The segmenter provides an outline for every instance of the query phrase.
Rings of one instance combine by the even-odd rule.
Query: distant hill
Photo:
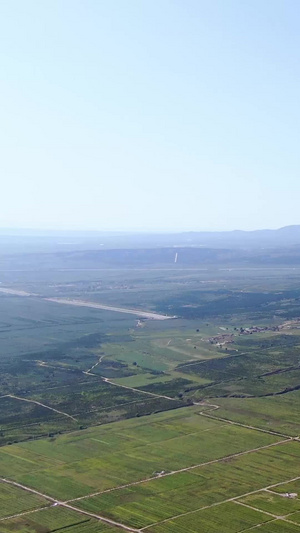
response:
[[[213,247],[197,246],[156,247],[116,248],[65,251],[24,253],[20,249],[19,253],[8,254],[0,253],[0,271],[47,270],[59,269],[74,270],[131,269],[183,269],[188,268],[205,269],[266,268],[300,268],[300,245],[278,247],[250,247],[246,248],[232,247],[222,248],[217,246]]]
[[[244,247],[259,247],[264,246],[271,247],[296,245],[300,244],[300,225],[293,225],[273,230],[267,229],[262,230],[246,231],[239,230],[224,232],[191,232],[182,234],[188,242],[200,245],[229,247],[233,246]]]
[[[293,225],[274,230],[266,229],[262,230],[246,231],[241,230],[212,232],[206,231],[196,231],[171,233],[113,232],[87,231],[57,231],[0,229],[0,253],[39,252],[67,252],[83,250],[128,249],[142,249],[195,247],[250,250],[268,248],[275,249],[300,245],[300,225]]]

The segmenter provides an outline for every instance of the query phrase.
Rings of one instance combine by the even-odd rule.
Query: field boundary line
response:
[[[216,415],[211,415],[204,411],[200,411],[198,414],[205,417],[228,423],[228,424],[235,425],[249,429],[277,436],[291,439],[296,440],[299,438],[296,436],[287,435],[282,433],[253,426],[245,424],[239,422],[224,418],[215,416]],[[195,401],[194,405],[203,406],[213,406],[213,409],[207,411],[212,411],[216,410],[220,408],[221,407],[213,404],[203,403],[196,403]]]
[[[271,520],[257,524],[248,528],[244,529],[240,532],[238,533],[245,533],[251,530],[257,529],[266,524],[269,524],[278,521],[277,519],[273,519]]]
[[[222,356],[217,357],[208,359],[200,359],[196,361],[186,362],[188,363],[183,363],[178,369],[179,372],[180,370],[180,369],[185,367],[188,366],[192,366],[198,364],[203,364],[208,362],[209,361],[213,361],[226,360],[230,358],[243,356],[248,354],[245,352],[239,352],[239,353]]]
[[[298,525],[299,527],[299,522],[298,524],[287,518],[288,515],[275,515],[267,511],[259,509],[255,507],[244,503],[237,500],[234,500],[233,503],[246,507],[255,511],[260,512],[263,514],[265,514],[274,518],[274,519],[281,520],[286,522],[291,523],[294,525]]]
[[[163,395],[161,395],[147,391],[142,390],[135,388],[119,384],[112,381],[108,378],[106,378],[102,376],[100,376],[106,384],[107,383],[108,383],[112,385],[137,392],[155,397],[161,398],[174,401],[178,401],[178,399]],[[95,374],[90,374],[93,375]]]
[[[287,439],[273,443],[249,450],[230,455],[217,459],[194,465],[173,471],[163,474],[147,478],[115,487],[83,496],[74,499],[66,500],[66,503],[78,501],[96,496],[103,494],[112,492],[117,490],[121,490],[144,483],[159,479],[195,469],[207,466],[248,454],[275,446],[287,443],[292,441],[292,439]]]
[[[96,514],[85,511],[68,504],[67,502],[63,502],[59,500],[47,495],[40,492],[27,486],[11,480],[4,478],[0,478],[0,483],[6,483],[26,491],[44,498],[48,500],[54,504],[65,508],[70,509],[84,515],[92,517],[109,524],[134,533],[138,533],[139,530],[126,525]],[[37,509],[36,512],[41,509]]]
[[[87,370],[81,372],[86,375],[95,376],[102,379],[105,383],[122,388],[154,397],[156,397],[173,401],[178,401],[178,399],[163,395],[158,394],[132,387],[116,383],[109,378],[103,376],[99,374],[96,374],[92,372],[91,371],[100,364],[105,356],[105,354],[104,353],[99,359],[91,368]]]
[[[210,505],[207,505],[197,509],[185,512],[180,514],[146,526],[141,528],[140,531],[144,531],[151,527],[153,527],[167,522],[173,520],[208,509],[221,505],[226,503],[233,502],[242,498],[265,491],[267,489],[272,488],[288,483],[299,480],[300,476],[294,478],[263,487],[259,489],[237,496],[223,500],[219,502],[216,502]],[[276,518],[276,520],[282,519],[282,517]]]
[[[73,416],[61,411],[46,405],[38,401],[20,397],[10,394],[6,395],[6,396],[17,400],[24,401],[29,403],[33,403],[37,405],[53,411],[57,413],[65,416],[71,419],[76,422],[78,422],[78,420],[74,417]]]
[[[109,524],[131,532],[138,533],[140,532],[140,530],[126,525],[108,518],[83,510],[63,502],[59,502],[59,506],[60,505],[65,508],[70,509],[79,513],[99,520]]]
[[[255,511],[262,512],[260,513],[265,514],[269,516],[270,516],[275,519],[281,519],[282,517],[274,514],[267,511],[264,511],[255,507],[244,503],[237,500],[236,500],[232,503],[246,507]]]
[[[44,498],[53,503],[72,510],[78,513],[97,519],[125,530],[137,533],[159,524],[209,508],[217,506],[228,502],[237,500],[250,495],[288,483],[295,481],[300,479],[300,476],[280,482],[234,497],[194,510],[171,517],[162,521],[151,524],[139,529],[136,529],[97,514],[91,513],[70,505],[70,503],[95,496],[102,493],[120,489],[157,479],[170,475],[190,470],[199,467],[223,461],[230,458],[250,453],[288,442],[294,441],[290,438],[288,439],[243,452],[240,452],[236,454],[196,465],[168,473],[161,476],[157,476],[131,483],[121,487],[117,487],[96,493],[66,501],[61,501],[22,484],[5,478],[0,478],[0,482],[7,483]]]
[[[17,482],[6,478],[0,478],[0,482],[15,486],[16,487],[44,498],[52,502],[52,503],[56,503],[59,501],[58,500],[52,497],[42,493],[34,489]]]
[[[156,397],[173,401],[178,401],[178,399],[170,397],[163,395],[161,395],[147,391],[119,384],[114,382],[109,379],[111,378],[107,378],[101,375],[96,374],[89,371],[81,371],[86,375],[95,376],[101,378],[104,382],[117,387],[123,388],[147,395],[149,396]],[[184,406],[187,407],[187,405]]]
[[[264,489],[266,493],[267,492],[268,492],[274,495],[281,496],[280,493],[278,493],[269,489]]]
[[[0,518],[0,522],[3,521],[12,519],[24,516],[31,514],[36,513],[40,511],[46,510],[51,508],[51,505],[49,505],[31,510],[26,511],[13,515],[6,517],[4,517]]]
[[[92,373],[91,372],[92,370],[100,364],[106,355],[104,354],[102,354],[98,359],[98,360],[91,368],[84,372],[86,374]]]

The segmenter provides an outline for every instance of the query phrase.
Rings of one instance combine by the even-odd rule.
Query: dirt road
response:
[[[70,509],[76,512],[96,519],[116,527],[132,532],[138,532],[139,530],[130,527],[118,522],[109,519],[97,514],[91,513],[75,507],[65,502],[60,501],[45,494],[20,483],[4,478],[0,478],[0,482],[12,485],[16,487],[26,491],[44,498],[51,502],[55,505],[58,505],[65,508]],[[22,516],[22,513],[16,516]],[[27,514],[25,511],[23,515]],[[5,519],[11,518],[10,516]]]
[[[177,474],[190,471],[196,469],[219,463],[252,453],[265,449],[276,446],[284,444],[291,441],[293,439],[286,439],[281,441],[280,441],[241,452],[240,452],[212,460],[186,467],[159,475],[153,476],[119,486],[104,490],[100,491],[87,495],[79,497],[74,499],[68,500],[69,503],[74,502],[86,499],[106,493],[108,493],[132,487],[138,485],[153,481],[159,478],[168,477]]]
[[[298,477],[290,479],[252,491],[230,498],[202,507],[201,508],[185,512],[177,515],[141,528],[140,531],[144,531],[153,527],[176,519],[185,516],[196,513],[200,511],[208,509],[219,506],[225,503],[234,502],[240,499],[266,490],[273,487],[276,487],[299,480],[300,478],[298,475]],[[299,523],[292,522],[288,518],[288,520],[284,517],[280,516],[275,518],[276,521],[279,518],[284,521],[292,523],[299,526]],[[266,513],[260,509],[259,508],[259,512]],[[254,527],[258,527],[256,524]],[[248,530],[242,530],[247,531]]]
[[[9,394],[5,396],[10,398],[35,404],[55,412],[56,413],[62,415],[71,419],[76,422],[78,420],[71,415],[51,407],[44,404],[40,402],[33,400],[16,396],[14,395]]]

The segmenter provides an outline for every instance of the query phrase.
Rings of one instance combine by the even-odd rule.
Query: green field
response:
[[[200,407],[194,406],[170,412],[124,421],[48,439],[44,439],[2,447],[0,451],[0,468],[3,475],[60,501],[67,501],[76,508],[80,519],[80,510],[89,513],[88,517],[101,516],[135,529],[145,528],[150,531],[198,531],[199,519],[204,531],[218,531],[219,524],[215,505],[223,505],[226,531],[238,531],[269,520],[272,504],[262,497],[262,490],[277,484],[284,485],[299,475],[300,443],[293,440],[209,418],[200,414]],[[286,507],[280,506],[280,516],[299,510],[299,500],[285,500]],[[95,525],[87,522],[84,526],[87,531],[94,531]],[[230,509],[235,512],[231,527],[229,522]],[[228,501],[233,498],[252,508]],[[45,516],[39,513],[30,520]],[[250,500],[247,493],[256,493]]]
[[[163,470],[168,472],[195,465],[279,441],[280,437],[250,430],[208,419],[198,415],[199,408],[191,407],[175,411],[108,425],[46,440],[39,440],[0,448],[0,468],[4,477],[9,475],[13,479],[41,491],[46,483],[48,495],[59,498],[69,499],[150,477]],[[122,450],[118,447],[122,438]]]
[[[119,529],[99,521],[62,507],[52,507],[32,513],[29,513],[22,516],[10,519],[0,522],[0,529],[1,533],[9,533],[13,531],[20,533],[42,533],[58,531],[70,531],[73,533],[116,533]]]
[[[216,416],[227,418],[241,423],[252,424],[259,427],[295,436],[300,435],[299,403],[300,401],[300,391],[293,391],[283,395],[267,397],[268,398],[220,398],[216,399],[216,403],[220,406]]]
[[[189,514],[180,518],[168,521],[159,525],[150,527],[144,530],[148,532],[159,533],[217,533],[221,531],[225,533],[236,533],[246,531],[251,528],[268,520],[268,517],[259,512],[248,509],[244,509],[239,507],[233,503],[226,503],[216,508],[208,509]]]
[[[49,504],[48,500],[42,497],[26,491],[12,485],[4,483],[0,483],[0,519],[16,514],[47,506]],[[1,524],[0,529],[1,531]]]
[[[295,473],[295,460],[299,462],[300,454],[300,446],[291,442],[219,462],[198,467],[189,471],[158,479],[127,488],[107,493],[91,498],[83,499],[77,502],[79,507],[92,512],[105,512],[111,519],[120,520],[122,516],[126,523],[134,527],[149,527],[154,523],[159,523],[178,515],[192,514],[198,510],[207,507],[212,507],[222,502],[274,484],[283,482],[288,478],[293,478]],[[270,464],[269,468],[263,465]],[[300,471],[298,467],[298,476]]]
[[[118,271],[93,269],[92,258],[90,270],[72,270],[73,258],[68,258],[70,270],[51,268],[51,258],[44,256],[40,258],[42,269],[4,271],[2,281],[9,287],[35,293],[39,296],[25,297],[0,294],[0,479],[0,532],[43,533],[91,533],[127,530],[154,533],[241,533],[256,530],[260,533],[292,533],[300,529],[300,429],[299,412],[300,390],[300,274],[284,278],[280,270],[226,271],[211,267],[207,271],[150,269]],[[73,298],[176,315],[176,319],[160,321],[139,319],[135,316],[83,307],[76,307],[45,301],[41,296]],[[7,480],[21,484],[23,488],[10,485]],[[291,492],[297,494],[292,499],[285,495]]]

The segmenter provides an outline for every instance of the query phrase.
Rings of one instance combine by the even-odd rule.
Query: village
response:
[[[265,326],[261,326],[239,327],[241,328],[234,327],[234,333],[224,333],[214,336],[207,338],[202,338],[201,340],[221,348],[227,345],[235,343],[235,337],[238,336],[251,335],[257,333],[262,333],[270,331],[273,332],[278,332],[283,330],[298,329],[300,328],[300,317],[292,320],[287,321],[280,325]],[[229,330],[223,327],[219,329],[225,330]]]

